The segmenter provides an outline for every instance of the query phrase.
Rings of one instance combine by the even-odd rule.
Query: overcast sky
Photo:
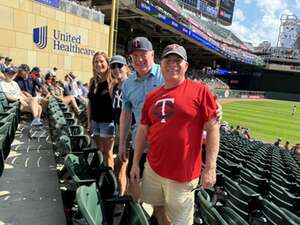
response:
[[[300,0],[236,0],[235,5],[232,25],[228,28],[231,30],[243,41],[251,42],[256,45],[265,40],[272,42],[272,46],[276,46],[279,32],[280,22],[280,18],[282,14],[294,14],[300,18]]]

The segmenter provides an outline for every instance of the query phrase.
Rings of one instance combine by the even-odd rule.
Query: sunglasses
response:
[[[120,63],[115,63],[111,65],[110,66],[111,69],[116,69],[117,68],[121,69],[124,65]]]

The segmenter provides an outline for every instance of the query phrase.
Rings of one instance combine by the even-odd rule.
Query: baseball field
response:
[[[281,144],[283,144],[287,141],[289,141],[291,146],[300,143],[300,103],[298,102],[271,100],[225,100],[221,101],[223,108],[223,119],[235,127],[238,125],[249,128],[250,130],[251,137],[260,140],[271,143],[274,143],[278,137],[282,140]],[[297,108],[294,115],[292,115],[292,108],[295,104]]]

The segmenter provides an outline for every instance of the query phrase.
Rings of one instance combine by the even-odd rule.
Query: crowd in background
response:
[[[231,125],[231,126],[225,121],[223,121],[221,127],[221,129],[228,133],[242,137],[249,140],[254,140],[250,132],[250,129],[242,126],[238,125],[235,127]],[[279,138],[277,138],[275,142],[273,144],[276,146],[283,148],[283,149],[291,151],[292,153],[296,153],[300,154],[300,143],[295,144],[294,146],[290,146],[290,142],[288,141],[287,141],[283,144],[281,144],[282,140]]]
[[[0,56],[0,88],[2,92],[4,92],[9,101],[20,101],[20,111],[32,113],[33,117],[31,125],[43,125],[41,117],[46,108],[49,97],[53,97],[59,99],[67,105],[69,105],[74,112],[78,114],[82,113],[86,107],[88,100],[87,102],[88,85],[81,82],[72,71],[65,75],[63,80],[59,80],[57,77],[57,68],[48,69],[43,75],[39,67],[33,67],[32,69],[26,64],[21,64],[18,66],[14,65],[11,58]]]
[[[193,80],[194,81],[198,81],[203,83],[207,85],[210,89],[210,90],[221,89],[230,89],[229,85],[220,79],[212,75],[207,73],[205,69],[201,70],[192,69],[188,71],[187,75],[187,79]]]

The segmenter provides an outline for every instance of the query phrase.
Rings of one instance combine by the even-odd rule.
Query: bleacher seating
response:
[[[144,212],[139,204],[134,202],[130,196],[119,196],[117,180],[112,168],[104,166],[103,161],[103,155],[99,152],[97,148],[91,148],[91,141],[89,136],[85,134],[85,130],[78,122],[77,118],[70,112],[66,106],[54,98],[50,98],[48,105],[48,112],[50,124],[50,131],[54,144],[56,161],[59,165],[64,160],[64,165],[59,171],[59,175],[64,205],[67,218],[68,221],[78,222],[83,219],[85,224],[103,224],[112,225],[114,220],[114,209],[117,204],[125,204],[124,211],[120,219],[120,225],[130,224],[137,225],[149,225],[148,220]]]
[[[231,209],[245,220],[249,224],[272,224],[276,225],[287,224],[300,224],[300,183],[299,176],[300,168],[297,162],[299,156],[281,148],[271,144],[267,144],[257,141],[250,141],[240,136],[221,131],[220,151],[217,162],[217,170],[219,174],[215,190],[213,194],[214,204],[210,206],[209,210],[204,211],[203,220],[211,219],[210,224],[223,224],[225,220],[225,216],[220,213],[221,218],[215,215],[218,208],[227,207]],[[203,201],[203,197],[198,194],[197,199]],[[214,215],[214,220],[209,216]],[[219,219],[219,223],[214,222]],[[203,204],[212,204],[212,202]],[[213,211],[212,207],[216,208]]]
[[[5,162],[4,164],[5,160],[9,156],[11,148],[11,145],[14,139],[17,128],[19,122],[20,112],[20,106],[18,101],[13,103],[9,103],[4,93],[0,92],[0,177],[1,177],[4,170]]]

